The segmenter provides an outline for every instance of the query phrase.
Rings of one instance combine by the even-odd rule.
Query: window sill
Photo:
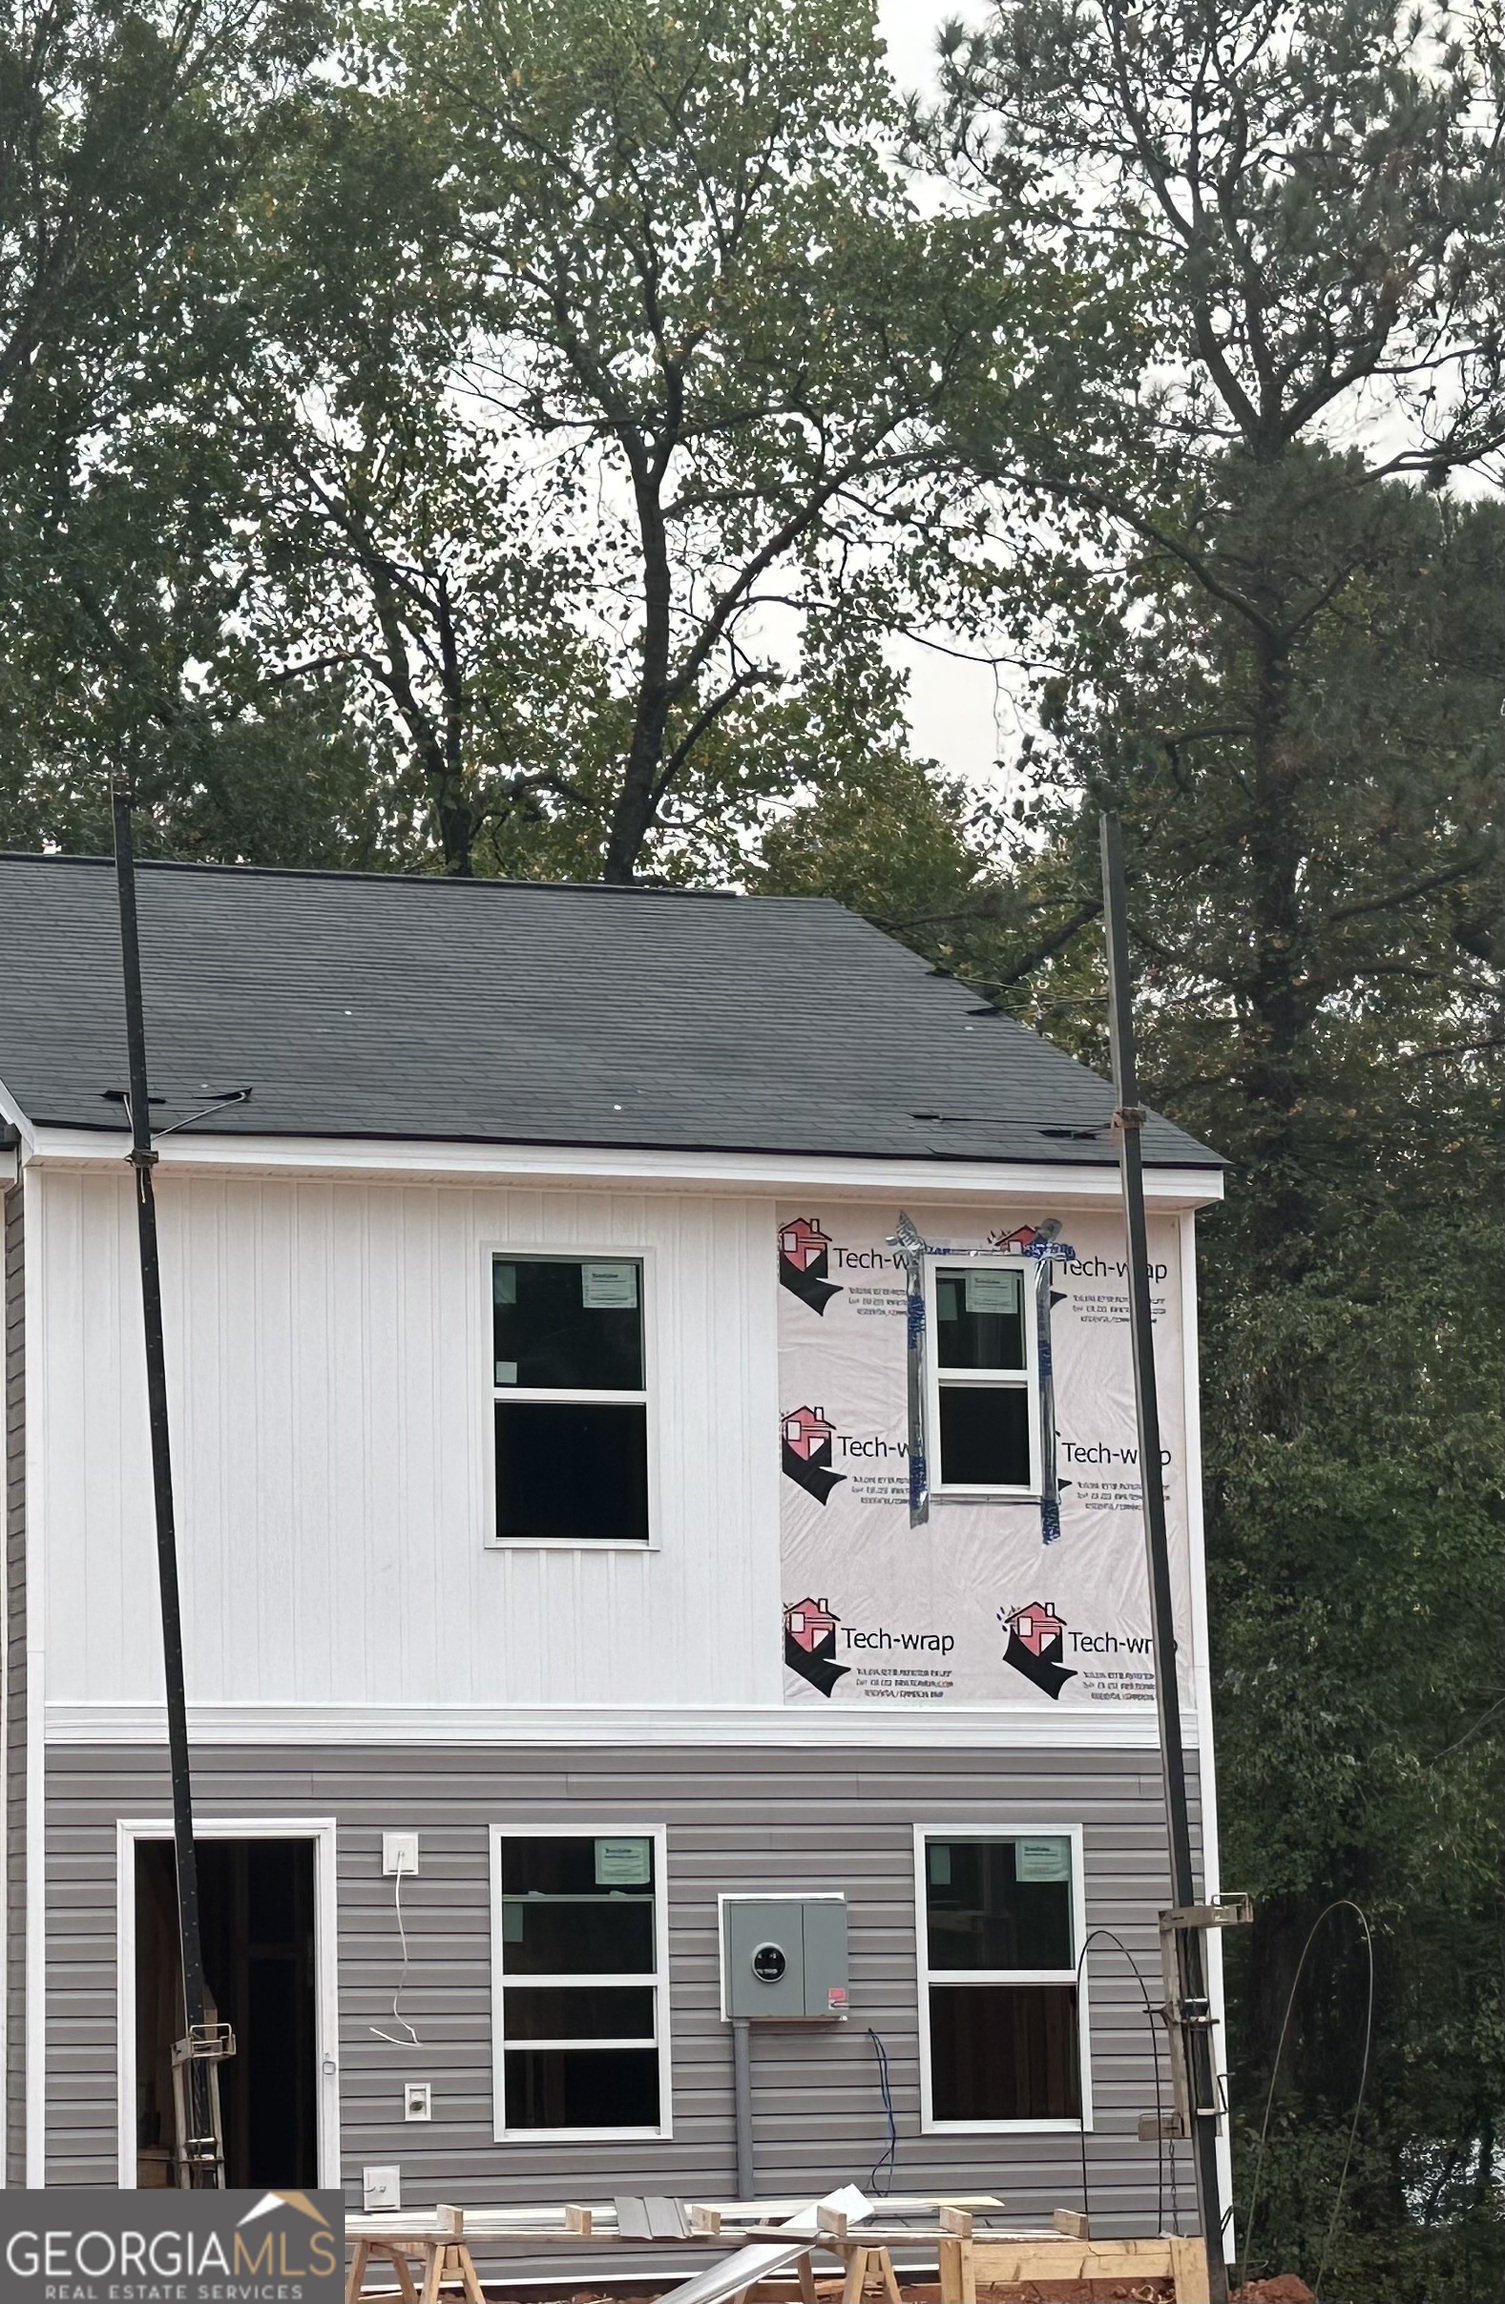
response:
[[[1038,2119],[982,2121],[949,2121],[921,2118],[921,2133],[943,2135],[1018,2134],[1065,2134],[1094,2133],[1093,2123],[1090,2118],[1083,2122],[1076,2119]]]
[[[1040,1504],[1044,1499],[1038,1490],[1027,1488],[970,1488],[933,1486],[930,1491],[930,1501],[938,1503],[971,1504],[987,1503]]]
[[[656,1553],[662,1549],[661,1541],[654,1539],[603,1539],[579,1538],[534,1539],[519,1537],[489,1537],[484,1540],[483,1549],[498,1551],[552,1551],[578,1553],[622,1552],[640,1554]]]
[[[554,2128],[498,2128],[493,2131],[495,2142],[513,2144],[607,2141],[616,2142],[650,2142],[672,2140],[672,2127],[662,2126],[656,2128],[630,2127]]]

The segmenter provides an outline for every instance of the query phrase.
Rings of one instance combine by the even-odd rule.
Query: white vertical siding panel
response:
[[[133,1194],[123,1169],[97,1179],[54,1174],[28,1203],[36,1214],[31,1248],[37,1260],[36,1316],[28,1370],[29,1401],[41,1463],[33,1503],[32,1545],[47,1552],[46,1637],[67,1686],[78,1679],[96,1699],[109,1701],[139,1687],[147,1700],[161,1697],[160,1636],[152,1539],[152,1499]]]
[[[777,1578],[775,1310],[769,1203],[728,1199],[169,1176],[159,1194],[190,1696],[200,1701],[622,1703],[777,1701]],[[54,1175],[46,1178],[44,1379],[52,1500],[46,1531],[60,1639],[49,1693],[58,1701],[152,1701],[161,1689],[134,1216],[129,1177]],[[657,1548],[648,1553],[487,1548],[486,1246],[641,1250],[651,1269]]]

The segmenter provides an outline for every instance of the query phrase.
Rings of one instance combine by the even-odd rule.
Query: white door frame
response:
[[[336,1856],[335,1818],[194,1818],[195,1840],[300,1840],[314,1843],[315,2026],[318,2186],[337,2189],[341,2183]],[[118,2182],[123,2190],[137,2187],[135,1952],[135,1852],[138,1841],[172,1841],[170,1819],[121,1820],[117,1820],[117,1996]]]

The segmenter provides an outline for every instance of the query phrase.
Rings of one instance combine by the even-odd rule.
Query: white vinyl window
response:
[[[491,1333],[496,1542],[526,1544],[617,1545],[649,1542],[648,1399],[645,1364],[644,1267],[641,1257],[494,1254],[491,1258]]]
[[[612,1825],[590,1832],[492,1829],[494,2128],[497,2139],[652,2138],[671,2134],[663,1830]]]
[[[927,2131],[1060,2130],[1091,2126],[1086,1985],[1076,1977],[1084,1934],[1080,1827],[1053,1824],[1025,1829],[950,1827],[916,1830],[916,1890],[922,2079],[922,2127]]]
[[[1034,1260],[1013,1256],[981,1256],[950,1260],[943,1255],[926,1259],[928,1452],[933,1492],[964,1497],[1031,1496],[1039,1491],[1039,1393]]]

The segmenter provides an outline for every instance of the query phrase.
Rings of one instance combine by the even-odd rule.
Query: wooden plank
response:
[[[1206,2245],[1200,2237],[1190,2238],[1175,2235],[1169,2237],[1176,2304],[1210,2304],[1210,2278]]]
[[[481,2235],[498,2240],[564,2234],[565,2207],[551,2203],[475,2206],[466,2208],[466,2230],[472,2240]],[[438,2230],[433,2209],[415,2208],[404,2211],[352,2211],[345,2220],[346,2238],[398,2236],[420,2238]],[[944,2195],[885,2195],[880,2204],[885,2215],[898,2218],[931,2214],[943,2206],[985,2212],[1001,2211],[1006,2203],[997,2195],[948,2193]],[[710,2204],[726,2225],[769,2225],[809,2209],[808,2201],[769,2198],[755,2201],[720,2201]],[[611,2202],[589,2203],[595,2237],[607,2237],[615,2228],[615,2208]]]
[[[986,2284],[1062,2280],[1125,2280],[1173,2277],[1170,2238],[1115,2241],[1078,2241],[1051,2234],[1008,2242],[981,2240],[973,2242],[976,2280]]]
[[[1052,2222],[1056,2231],[1068,2237],[1086,2239],[1090,2237],[1090,2221],[1087,2214],[1057,2207],[1052,2213]]]

